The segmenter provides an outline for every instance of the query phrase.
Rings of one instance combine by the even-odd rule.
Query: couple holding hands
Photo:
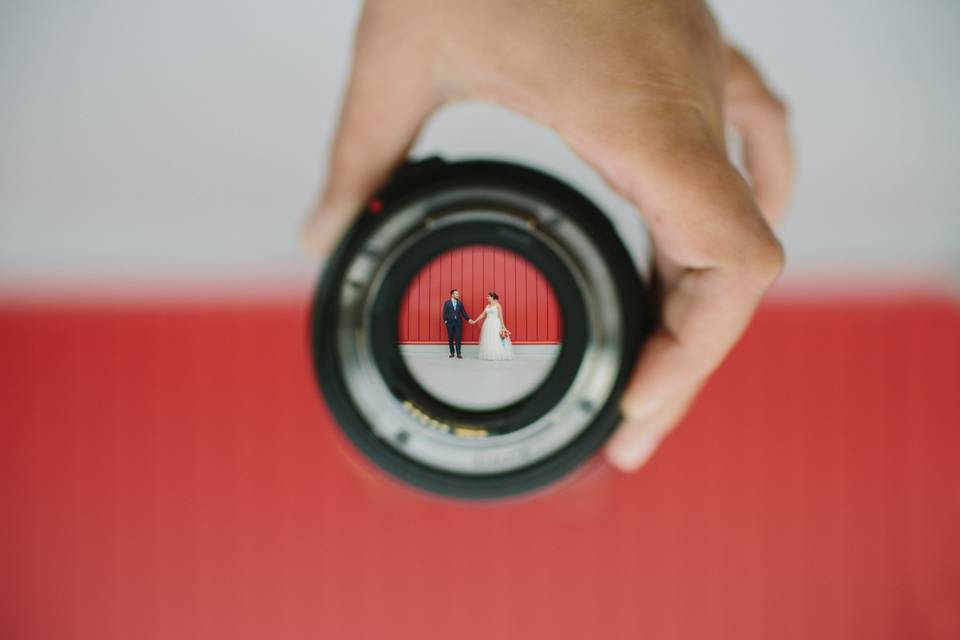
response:
[[[471,325],[483,321],[480,333],[478,358],[482,360],[511,360],[513,356],[511,333],[504,325],[503,309],[496,292],[489,292],[486,297],[487,304],[478,318],[471,319],[465,309],[457,289],[451,289],[450,297],[443,305],[442,318],[447,330],[450,358],[461,358],[462,319],[466,319]]]

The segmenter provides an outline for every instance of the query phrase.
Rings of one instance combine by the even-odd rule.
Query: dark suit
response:
[[[442,312],[442,316],[447,330],[450,354],[460,355],[461,349],[462,325],[462,319],[470,320],[469,316],[465,310],[463,302],[458,300],[455,309],[454,308],[452,299],[448,299],[444,304]]]

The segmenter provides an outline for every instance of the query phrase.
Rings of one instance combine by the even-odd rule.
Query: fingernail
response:
[[[657,449],[660,439],[647,433],[634,439],[630,442],[613,442],[606,452],[609,462],[618,469],[627,473],[635,472],[643,466]]]

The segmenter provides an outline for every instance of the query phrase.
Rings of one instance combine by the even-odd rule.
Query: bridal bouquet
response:
[[[502,339],[508,338],[511,336],[511,332],[505,328],[504,328],[500,330],[499,335]]]

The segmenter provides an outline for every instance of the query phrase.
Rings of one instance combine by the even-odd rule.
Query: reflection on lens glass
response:
[[[503,248],[480,244],[459,247],[446,252],[427,263],[411,280],[402,300],[398,322],[399,348],[407,367],[418,384],[437,399],[458,408],[476,410],[492,410],[511,404],[532,393],[549,374],[561,349],[562,321],[554,290],[541,271],[521,255]]]

